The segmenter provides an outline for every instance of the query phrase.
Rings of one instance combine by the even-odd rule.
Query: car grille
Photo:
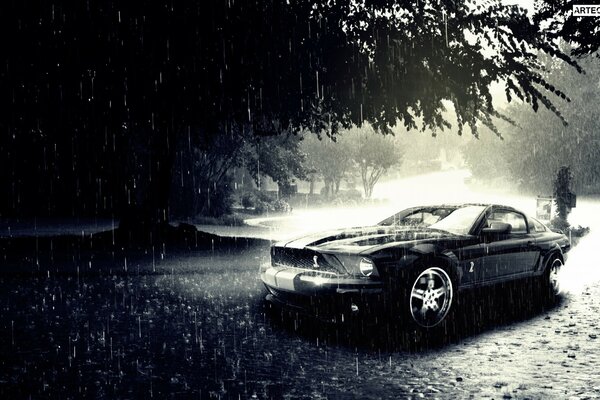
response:
[[[321,254],[307,249],[301,249],[278,247],[273,247],[271,250],[271,261],[273,266],[283,266],[299,268],[322,272],[342,273],[346,273],[344,268],[334,256]]]

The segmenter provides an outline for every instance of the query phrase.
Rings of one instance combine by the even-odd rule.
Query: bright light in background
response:
[[[582,239],[580,243],[568,254],[567,262],[559,274],[559,283],[561,292],[573,294],[581,294],[587,287],[600,281],[600,267],[598,264],[598,253],[597,246],[600,241],[600,233],[593,231]]]
[[[576,247],[569,252],[567,261],[559,275],[559,281],[562,293],[581,294],[588,286],[600,282],[600,266],[598,262],[598,251],[597,247],[600,242],[600,201],[596,200],[583,199],[578,199],[578,205],[572,212],[569,218],[570,223],[574,226],[581,225],[590,227],[590,233],[583,238]]]
[[[535,213],[535,198],[530,196],[515,195],[502,191],[502,188],[494,188],[494,191],[487,192],[471,189],[464,181],[470,177],[470,171],[459,169],[426,174],[411,177],[380,182],[375,186],[373,196],[374,200],[373,204],[368,206],[313,208],[295,208],[291,216],[285,216],[258,218],[246,221],[250,224],[272,228],[271,239],[278,240],[290,238],[309,233],[340,228],[373,225],[386,218],[406,208],[421,205],[473,203],[493,203],[510,205],[532,215]]]
[[[502,204],[512,206],[530,215],[535,216],[536,200],[535,196],[527,196],[510,193],[506,188],[498,187],[487,190],[471,188],[464,180],[470,177],[470,172],[465,170],[450,170],[383,182],[378,183],[374,191],[375,205],[367,206],[294,209],[291,216],[259,218],[248,221],[253,224],[271,228],[271,240],[282,240],[322,231],[347,227],[372,225],[405,208],[420,205],[463,203],[466,202]],[[579,198],[577,207],[573,210],[569,218],[572,225],[590,226],[592,232],[582,239],[578,245],[569,252],[567,261],[559,276],[562,292],[577,294],[585,290],[586,286],[600,282],[600,267],[597,260],[597,245],[600,241],[600,201],[583,198]]]

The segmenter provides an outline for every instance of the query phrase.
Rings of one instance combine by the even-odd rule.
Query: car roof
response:
[[[477,203],[473,202],[471,203],[467,203],[445,204],[438,204],[418,206],[407,208],[409,209],[432,208],[460,208],[470,206],[479,206],[488,208],[500,208],[521,213],[523,212],[511,206],[493,203]]]

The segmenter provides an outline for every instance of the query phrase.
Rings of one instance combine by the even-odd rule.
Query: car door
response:
[[[535,238],[530,232],[524,214],[513,210],[497,208],[488,213],[484,227],[496,222],[506,223],[511,225],[510,233],[501,235],[482,237],[482,251],[480,278],[484,281],[492,281],[519,276],[531,272],[535,267],[539,253],[535,243]]]
[[[484,246],[476,238],[475,241],[471,243],[465,243],[457,252],[457,257],[459,261],[459,267],[461,271],[461,276],[460,285],[466,287],[481,283],[485,278],[485,268],[483,268],[484,262]]]

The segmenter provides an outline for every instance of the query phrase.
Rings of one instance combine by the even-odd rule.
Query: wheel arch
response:
[[[401,255],[397,255],[393,257],[386,255],[388,257],[375,258],[375,262],[382,277],[387,278],[389,285],[396,282],[401,283],[417,269],[425,267],[440,266],[446,266],[459,283],[461,271],[459,267],[459,261],[454,253],[447,251],[440,251],[435,248],[431,247],[426,250],[422,248],[415,251],[414,248],[404,251]]]
[[[444,266],[448,268],[455,279],[458,281],[460,277],[460,270],[457,259],[451,255],[436,253],[430,253],[428,254],[424,254],[419,257],[412,263],[411,268],[412,269],[420,268],[425,267]]]
[[[564,256],[560,248],[560,246],[555,246],[557,247],[553,249],[546,254],[545,259],[543,265],[542,273],[546,272],[550,266],[551,262],[554,258],[555,257],[559,259],[564,264],[565,260]]]

